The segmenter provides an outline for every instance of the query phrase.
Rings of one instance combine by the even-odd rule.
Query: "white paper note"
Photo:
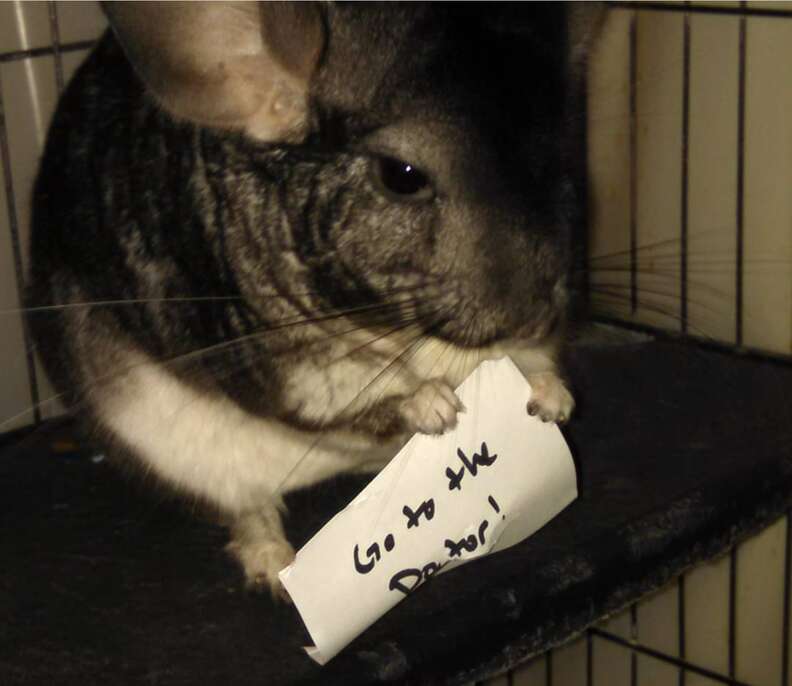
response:
[[[532,389],[510,358],[483,362],[456,390],[467,411],[459,415],[458,427],[441,436],[415,435],[365,489],[351,503],[328,522],[297,554],[294,562],[279,573],[316,646],[305,649],[316,662],[323,665],[365,629],[434,574],[444,572],[468,560],[512,546],[537,531],[578,496],[573,458],[557,426],[527,415],[526,407]]]

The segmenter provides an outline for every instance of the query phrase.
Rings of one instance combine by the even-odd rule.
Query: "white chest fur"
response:
[[[337,432],[315,433],[299,431],[277,421],[248,414],[226,397],[199,392],[181,381],[160,364],[137,359],[123,377],[104,393],[97,404],[104,424],[133,449],[146,468],[180,490],[213,503],[227,513],[238,513],[258,508],[262,502],[277,499],[280,493],[313,483],[340,471],[351,471],[382,466],[395,452],[399,445],[376,445],[360,436]]]
[[[243,513],[279,498],[280,493],[319,481],[341,471],[355,471],[379,468],[397,452],[401,442],[379,443],[362,435],[339,431],[303,432],[276,420],[252,415],[224,396],[197,391],[156,362],[130,353],[128,371],[98,395],[97,404],[102,422],[133,450],[147,469],[182,491],[210,502],[229,513]],[[392,350],[378,350],[377,363],[354,362],[345,358],[318,371],[312,361],[296,368],[287,386],[288,395],[310,416],[327,417],[356,411],[387,395],[411,393],[424,379],[443,378],[452,386],[458,385],[483,359],[509,352],[524,371],[552,368],[552,362],[541,350],[522,354],[524,361],[512,350],[465,351],[435,339],[425,339],[407,358],[390,365]]]

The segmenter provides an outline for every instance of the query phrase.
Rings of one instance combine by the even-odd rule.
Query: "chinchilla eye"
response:
[[[427,199],[432,197],[433,191],[428,177],[412,164],[396,159],[388,157],[379,157],[375,163],[376,175],[383,189],[389,193],[403,199]]]

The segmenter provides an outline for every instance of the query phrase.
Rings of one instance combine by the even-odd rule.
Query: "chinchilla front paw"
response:
[[[421,384],[414,394],[402,400],[399,409],[409,431],[433,435],[440,435],[457,425],[457,414],[466,410],[452,388],[445,382],[438,379],[432,379]]]
[[[568,421],[575,406],[574,399],[562,381],[555,372],[550,371],[530,374],[526,377],[532,389],[531,397],[527,405],[528,415],[537,416],[544,422],[555,422],[562,425]]]

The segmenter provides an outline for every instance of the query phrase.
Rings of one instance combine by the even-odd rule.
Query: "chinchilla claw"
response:
[[[291,599],[279,579],[278,572],[294,560],[294,550],[285,539],[265,538],[258,540],[234,540],[226,546],[226,550],[241,563],[245,576],[245,586],[248,591],[254,593],[270,593],[273,600],[291,604]]]
[[[527,413],[532,416],[537,416],[544,422],[555,422],[559,424],[564,424],[569,420],[575,404],[572,396],[556,373],[550,371],[527,375],[532,392],[531,398],[527,404]]]
[[[413,395],[408,397],[401,402],[400,409],[409,431],[433,435],[441,435],[456,426],[458,412],[464,412],[465,408],[450,386],[444,381],[437,379],[432,379],[420,385]]]

